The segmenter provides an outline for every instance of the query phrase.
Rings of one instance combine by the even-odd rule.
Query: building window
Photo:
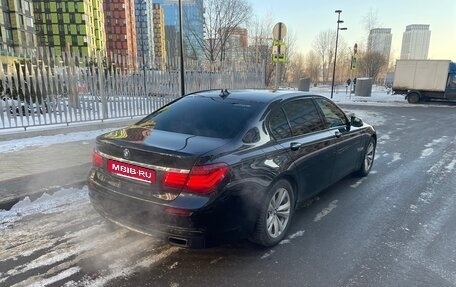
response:
[[[6,32],[6,41],[7,43],[11,42],[13,38],[12,35],[11,30],[6,29],[8,30],[4,31]]]
[[[20,24],[20,28],[24,28],[24,25],[25,27],[24,19],[23,15],[19,15]]]
[[[27,42],[26,33],[23,31],[21,31],[21,42],[24,46],[25,43],[25,46]]]
[[[7,27],[11,25],[10,14],[7,12],[3,12],[4,23],[5,23]]]

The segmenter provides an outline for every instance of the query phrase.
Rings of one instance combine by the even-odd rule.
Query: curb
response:
[[[28,197],[33,201],[41,196],[45,193],[51,194],[62,188],[81,187],[86,184],[86,177],[93,163],[85,163],[85,164],[37,174],[29,175],[0,182],[0,210],[9,210],[18,202]]]

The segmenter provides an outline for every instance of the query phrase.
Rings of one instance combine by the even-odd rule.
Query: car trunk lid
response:
[[[158,198],[168,200],[172,200],[181,192],[181,188],[164,185],[166,174],[172,172],[188,173],[203,155],[226,144],[230,140],[224,139],[212,138],[182,134],[158,130],[149,133],[140,140],[136,138],[128,138],[128,128],[101,135],[97,140],[96,150],[104,158],[106,178],[102,180],[116,190],[145,199],[151,199]]]

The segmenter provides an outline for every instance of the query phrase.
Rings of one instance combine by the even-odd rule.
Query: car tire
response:
[[[358,170],[357,175],[363,177],[368,175],[369,174],[373,164],[375,156],[376,142],[376,141],[372,136],[369,141],[365,150],[365,152],[362,163],[361,168]]]
[[[408,93],[407,99],[408,103],[412,104],[416,104],[417,103],[420,101],[420,97],[418,93],[410,93],[409,95]]]
[[[291,221],[294,210],[294,195],[292,185],[287,180],[281,179],[272,185],[269,189],[264,199],[261,208],[260,206],[258,217],[254,232],[251,238],[251,241],[259,245],[266,247],[270,247],[279,243],[287,234]]]

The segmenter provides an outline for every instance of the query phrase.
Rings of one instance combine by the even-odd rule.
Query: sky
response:
[[[428,59],[448,59],[456,62],[456,0],[381,0],[320,0],[314,1],[292,0],[248,0],[253,8],[254,15],[261,19],[272,15],[274,22],[282,22],[286,24],[288,31],[295,34],[298,51],[305,54],[312,49],[312,45],[318,33],[330,29],[336,30],[337,24],[337,15],[334,10],[342,10],[341,19],[345,22],[339,27],[347,27],[347,31],[340,31],[339,38],[352,48],[355,43],[364,47],[368,33],[362,20],[372,11],[376,16],[381,27],[376,28],[391,28],[393,34],[391,53],[393,58],[399,58],[401,48],[402,36],[406,26],[412,24],[430,24],[431,36]]]

